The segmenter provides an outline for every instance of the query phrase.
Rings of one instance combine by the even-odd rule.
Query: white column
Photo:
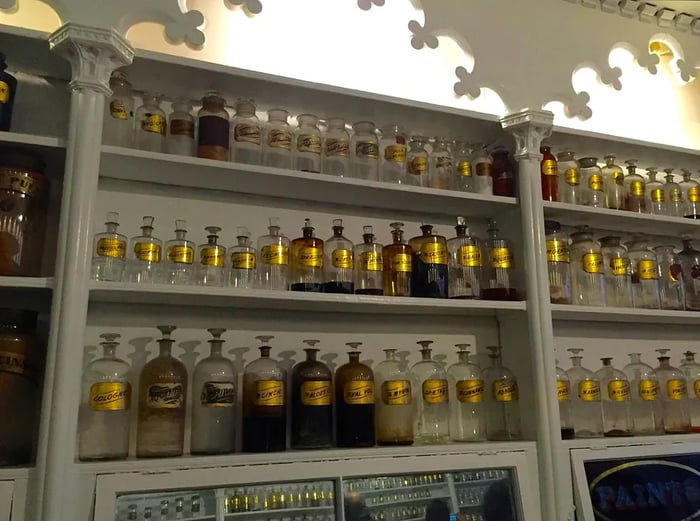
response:
[[[68,23],[49,37],[50,48],[65,57],[72,66],[71,101],[55,274],[55,285],[53,295],[37,463],[35,489],[32,495],[35,500],[28,518],[39,521],[64,521],[75,518],[81,496],[77,493],[76,444],[76,436],[85,328],[88,303],[93,229],[91,225],[97,190],[103,115],[106,97],[110,95],[109,78],[114,69],[131,63],[134,52],[128,42],[115,30],[94,28]]]

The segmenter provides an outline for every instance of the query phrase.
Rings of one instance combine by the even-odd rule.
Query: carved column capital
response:
[[[525,158],[540,159],[540,145],[543,140],[551,135],[553,120],[553,115],[550,111],[534,110],[526,110],[521,112],[509,115],[501,118],[501,124],[503,129],[513,135],[516,141],[516,150],[514,156],[518,159]]]
[[[76,24],[68,22],[49,36],[49,44],[51,49],[64,57],[70,62],[72,70],[72,79],[68,86],[72,89],[92,90],[110,97],[109,79],[112,72],[116,69],[132,62],[134,54],[134,49],[124,37],[113,29],[104,29]]]

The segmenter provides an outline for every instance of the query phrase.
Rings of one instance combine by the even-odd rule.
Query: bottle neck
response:
[[[185,240],[186,236],[186,230],[177,230],[176,229],[175,234],[176,239],[181,240]]]
[[[423,361],[430,361],[431,359],[431,352],[432,350],[428,348],[429,349],[421,349],[421,357]]]
[[[467,226],[463,225],[459,225],[455,227],[457,237],[464,237],[466,236]]]
[[[394,230],[390,233],[392,233],[393,241],[396,244],[403,244],[404,242],[403,235],[403,231],[401,230]]]
[[[314,348],[305,348],[304,350],[306,353],[306,361],[316,361],[317,359],[317,355],[318,349]]]
[[[117,233],[118,224],[116,223],[106,223],[106,231],[109,233]]]
[[[239,236],[238,238],[237,236],[238,246],[247,246],[248,244],[248,237],[244,236]]]
[[[303,228],[303,237],[306,238],[313,238],[313,229],[311,228]]]
[[[104,345],[103,348],[103,354],[104,358],[115,358],[115,354],[117,345],[115,344],[111,344],[109,345]]]
[[[169,339],[162,339],[158,341],[159,343],[160,356],[167,357],[171,356],[172,346],[174,341]]]
[[[355,363],[359,362],[359,358],[360,354],[361,353],[353,351],[348,353],[349,359],[349,361]]]
[[[466,364],[468,363],[469,359],[469,353],[467,352],[458,352],[458,358],[459,362]]]
[[[213,356],[221,356],[222,354],[222,346],[223,342],[224,341],[216,339],[218,340],[214,340],[210,341],[210,355]]]

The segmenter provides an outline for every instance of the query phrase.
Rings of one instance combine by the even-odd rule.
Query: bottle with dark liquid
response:
[[[6,72],[6,59],[4,54],[0,52],[0,131],[8,131],[10,130],[13,107],[17,84],[15,77]]]
[[[493,195],[500,196],[511,197],[515,197],[515,190],[514,167],[510,160],[508,150],[497,150],[492,153],[493,161],[492,167],[493,189]]]
[[[411,296],[410,286],[412,267],[412,248],[406,242],[403,237],[403,223],[399,222],[391,223],[393,242],[383,248],[383,257],[384,271],[383,275],[384,295],[391,296]]]
[[[356,349],[363,344],[356,342],[345,343],[353,350],[348,352],[349,362],[343,365],[337,369],[335,383],[336,405],[336,423],[337,443],[338,447],[369,447],[375,445],[375,393],[374,376],[371,368],[359,361],[360,352]]]
[[[354,257],[357,261],[355,264],[355,293],[369,295],[383,295],[383,290],[382,274],[383,270],[382,244],[374,242],[375,237],[372,226],[363,226],[363,242],[354,246]]]
[[[333,219],[333,236],[326,241],[325,246],[326,257],[324,263],[324,268],[325,282],[323,287],[325,293],[335,293],[352,294],[354,289],[353,279],[354,269],[353,243],[342,234],[344,229],[342,219]]]
[[[574,439],[575,435],[571,410],[571,387],[569,378],[566,372],[559,366],[557,360],[556,375],[556,386],[559,409],[560,425],[561,437],[563,440]]]
[[[293,240],[291,246],[292,256],[291,260],[292,268],[290,287],[291,291],[314,292],[321,292],[323,285],[323,274],[324,244],[323,240],[314,237],[314,230],[310,219],[306,219],[302,229],[303,233],[302,237]]]
[[[314,346],[320,341],[316,340],[303,340],[309,347],[305,348],[306,360],[295,365],[293,369],[292,380],[292,389],[291,448],[296,449],[305,449],[330,447],[332,443],[332,373],[326,365],[316,359],[319,350]]]
[[[542,198],[546,201],[558,201],[558,168],[555,156],[551,152],[549,146],[541,145],[540,150],[542,155],[542,159],[540,163]]]
[[[484,271],[485,275],[481,291],[481,298],[487,300],[517,300],[517,292],[511,283],[511,278],[514,268],[514,259],[512,247],[509,240],[499,237],[499,229],[495,220],[489,219],[489,224],[488,228],[489,238],[487,242],[488,246],[488,264]]]
[[[229,154],[230,118],[225,106],[226,101],[215,91],[209,91],[202,99],[202,107],[198,113],[198,146],[197,153],[198,157],[225,161],[229,161]]]
[[[420,227],[423,234],[410,239],[410,245],[413,250],[413,261],[411,281],[411,295],[415,297],[448,298],[448,266],[447,243],[445,237],[432,233],[433,225],[425,224]]]
[[[262,356],[246,366],[243,379],[242,451],[247,452],[264,452],[283,451],[286,447],[285,373],[276,360],[270,358],[270,347],[268,343],[274,336],[256,336],[264,344],[259,347]]]

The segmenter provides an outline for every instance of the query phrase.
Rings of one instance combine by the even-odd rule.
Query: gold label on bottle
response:
[[[345,403],[349,405],[360,405],[375,404],[375,389],[373,381],[351,381],[344,385],[343,394]]]
[[[291,151],[292,137],[291,133],[287,130],[277,129],[271,129],[267,136],[267,145],[271,148],[278,148],[287,150]]]
[[[480,247],[476,245],[464,245],[459,247],[458,260],[461,266],[468,267],[482,267],[483,260],[482,257],[482,252]]]
[[[403,253],[396,253],[391,258],[391,268],[392,272],[408,273],[412,272],[412,260],[411,255]]]
[[[641,399],[645,401],[655,401],[657,398],[659,390],[658,382],[651,380],[640,380],[638,386],[638,393]]]
[[[567,184],[571,186],[576,186],[580,185],[581,179],[580,171],[575,168],[570,168],[565,171],[564,177]]]
[[[476,172],[477,176],[484,177],[491,177],[492,173],[492,166],[490,163],[482,162],[481,163],[477,163],[476,168]]]
[[[624,182],[624,173],[620,170],[615,170],[613,173],[613,177],[615,184],[619,186],[623,186]]]
[[[333,250],[331,257],[333,267],[337,268],[352,269],[354,265],[353,253],[351,250],[341,249]]]
[[[436,158],[436,160],[435,164],[437,168],[442,168],[451,169],[452,167],[452,158],[449,156],[440,156]]]
[[[467,177],[471,177],[472,175],[472,169],[471,164],[468,160],[463,160],[458,162],[457,169],[458,174]]]
[[[158,114],[148,114],[141,120],[141,127],[143,131],[152,133],[156,133],[165,136],[166,132],[166,123],[165,119],[162,115]]]
[[[255,254],[248,252],[235,252],[231,254],[231,267],[234,269],[239,269],[250,270],[255,269],[256,265],[256,259]]]
[[[594,191],[603,191],[603,177],[599,174],[593,174],[589,176],[588,183],[589,188]]]
[[[184,401],[183,385],[180,383],[161,383],[150,385],[147,389],[146,404],[148,408],[165,409],[175,409],[183,407]]]
[[[360,266],[361,271],[383,271],[383,259],[382,254],[374,252],[362,252],[359,260]]]
[[[482,379],[469,379],[467,380],[461,380],[456,383],[456,396],[458,401],[464,403],[480,403],[483,401],[484,393],[484,383]]]
[[[693,384],[694,393],[696,398],[700,398],[700,380],[695,380]]]
[[[171,135],[176,135],[185,136],[190,138],[194,138],[195,126],[193,121],[181,119],[171,119],[169,129]]]
[[[325,153],[326,157],[331,157],[336,156],[347,157],[349,153],[349,144],[347,139],[343,138],[326,138],[325,143]]]
[[[617,276],[626,275],[628,274],[628,260],[623,258],[617,257],[611,259],[610,264],[611,269],[612,267],[613,275]]]
[[[569,263],[570,259],[569,248],[567,242],[560,240],[546,240],[546,254],[548,262],[556,262]]]
[[[331,381],[304,381],[301,385],[300,399],[302,404],[306,406],[327,406],[331,405]]]
[[[110,115],[112,118],[120,120],[128,120],[128,115],[124,103],[120,100],[112,100],[109,105]],[[2,82],[0,82],[0,99],[1,97],[1,90]]]
[[[587,273],[601,273],[603,265],[603,261],[601,253],[588,253],[583,256],[582,261],[583,270]]]
[[[235,401],[235,386],[233,382],[204,382],[200,395],[200,402],[202,406],[216,408],[230,408],[234,407]]]
[[[381,390],[382,402],[386,405],[405,405],[410,404],[412,400],[411,393],[411,386],[409,380],[389,380],[382,383]]]
[[[652,280],[658,278],[657,274],[657,270],[656,261],[649,259],[643,259],[638,262],[637,269],[637,274],[640,280]]]
[[[656,188],[651,190],[650,197],[653,202],[663,202],[664,200],[664,192],[662,188]]]
[[[630,398],[630,387],[628,381],[619,380],[615,380],[608,383],[608,396],[611,401],[618,402],[627,402]]]
[[[699,202],[700,200],[700,187],[694,186],[689,188],[687,193],[688,201],[693,202]]]
[[[568,402],[570,399],[570,386],[568,381],[562,380],[557,380],[557,397],[559,402]]]
[[[260,145],[261,141],[261,135],[259,126],[241,123],[234,126],[234,140],[237,142],[241,142],[250,143],[256,145]]]
[[[519,393],[517,383],[500,380],[493,382],[493,396],[496,401],[501,402],[511,402],[519,400]]]
[[[192,247],[186,246],[170,246],[167,251],[167,261],[172,262],[186,264],[192,264],[194,259],[194,252]]]
[[[684,400],[687,396],[687,388],[686,381],[682,379],[669,379],[666,385],[667,395],[670,400]]]
[[[434,264],[447,265],[447,253],[446,246],[440,243],[434,242],[423,243],[420,249],[420,256],[422,261],[427,264]]]
[[[555,160],[550,159],[546,159],[541,162],[541,173],[546,176],[556,176],[558,172],[557,171],[557,164]]]
[[[640,180],[635,180],[637,181],[632,181],[630,184],[630,193],[635,196],[643,196],[645,192],[645,185],[644,181]]]
[[[682,193],[680,189],[678,188],[672,188],[670,192],[670,201],[675,203],[682,202]]]
[[[131,401],[131,385],[127,382],[98,382],[91,385],[89,393],[89,404],[91,409],[97,411],[117,411],[129,409]]]
[[[323,249],[316,247],[303,247],[299,250],[298,257],[298,261],[300,266],[307,267],[323,267]]]
[[[9,86],[6,82],[2,81],[0,81],[0,103],[3,104],[7,103],[9,100],[10,94],[10,90]]]
[[[513,267],[513,256],[511,252],[508,248],[504,248],[493,248],[489,253],[489,263],[492,268],[500,268],[509,269]]]
[[[203,248],[200,252],[200,263],[204,266],[208,266],[223,267],[225,262],[225,248],[221,247],[213,246]]]
[[[355,156],[362,158],[377,159],[379,151],[377,143],[364,141],[356,143],[355,150]]]
[[[256,383],[256,392],[254,400],[254,405],[259,406],[284,406],[284,383],[279,380],[258,380]]]
[[[17,353],[4,351],[0,351],[0,372],[12,373],[20,375],[24,375],[28,373],[24,355]]]
[[[390,162],[401,163],[405,162],[406,158],[406,145],[391,145],[386,147],[384,151],[384,159]]]
[[[96,254],[101,257],[119,258],[124,259],[126,252],[126,245],[125,241],[115,238],[103,238],[98,240],[96,248]]]
[[[136,258],[142,261],[147,262],[159,263],[161,260],[161,246],[157,244],[145,242],[139,242],[134,245],[134,253]]]
[[[581,400],[587,402],[599,402],[601,399],[601,395],[600,386],[599,382],[591,380],[584,380],[579,382],[578,389],[578,395]]]
[[[302,134],[297,137],[297,151],[302,152],[311,153],[321,155],[321,139],[319,135],[313,134]]]
[[[429,379],[422,382],[422,393],[424,402],[431,404],[445,403],[449,400],[448,389],[448,385],[446,380],[438,379]]]
[[[270,245],[264,246],[261,250],[261,259],[264,264],[273,265],[287,265],[289,262],[289,254],[288,247],[280,244]]]
[[[426,172],[428,167],[427,162],[427,158],[423,156],[416,156],[410,161],[408,171],[409,174],[420,175]]]

